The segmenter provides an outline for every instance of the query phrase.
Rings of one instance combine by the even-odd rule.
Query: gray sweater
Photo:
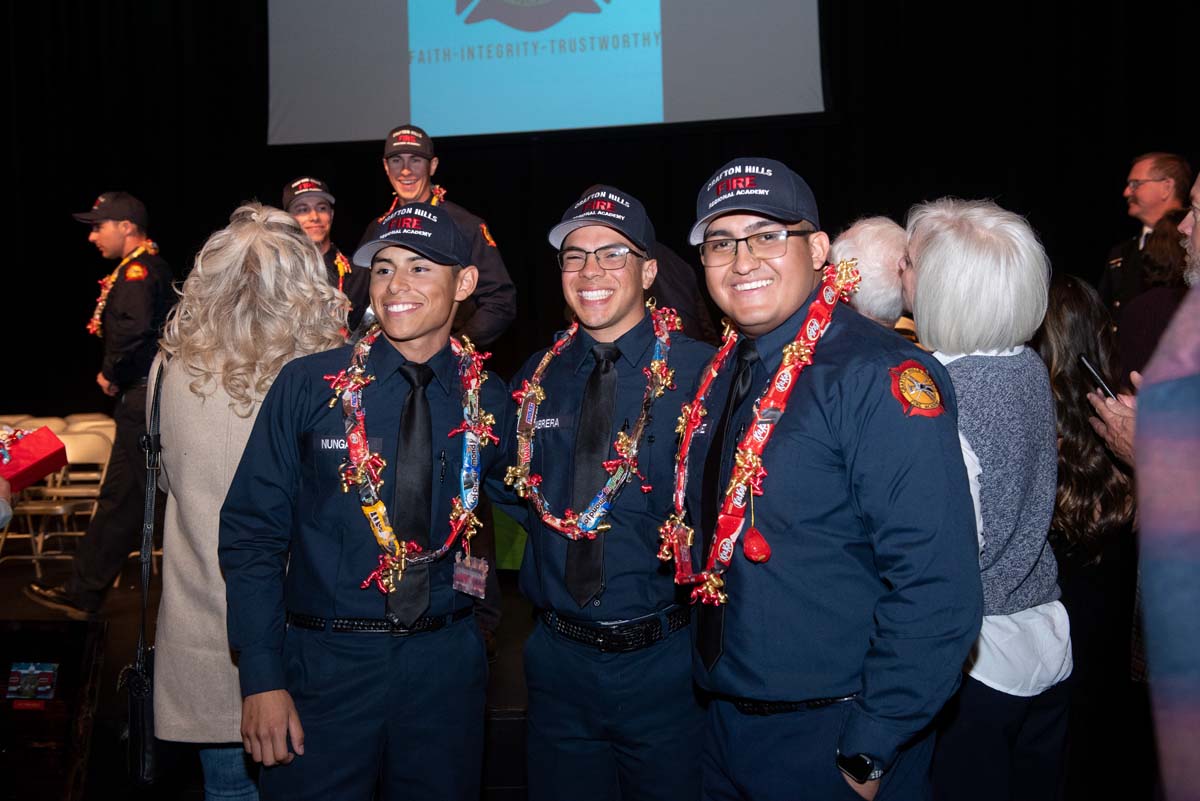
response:
[[[984,544],[980,557],[985,615],[1007,615],[1059,599],[1057,564],[1046,538],[1055,505],[1057,473],[1057,453],[1055,411],[1047,370],[1038,355],[1030,348],[1011,356],[965,356],[947,365],[959,403],[959,428],[981,462],[980,491]]]

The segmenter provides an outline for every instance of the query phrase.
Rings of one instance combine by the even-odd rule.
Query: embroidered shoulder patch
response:
[[[480,230],[488,246],[495,248],[497,245],[489,231],[486,223],[480,223]]]
[[[895,367],[889,369],[892,393],[899,403],[905,416],[915,416],[932,417],[940,416],[944,411],[939,390],[929,373],[921,363],[915,360],[908,360]]]
[[[124,277],[126,281],[141,281],[147,278],[148,272],[146,268],[138,262],[134,261],[127,266],[125,270]]]

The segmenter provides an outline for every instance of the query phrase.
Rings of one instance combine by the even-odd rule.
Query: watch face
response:
[[[838,767],[856,783],[862,784],[870,780],[874,765],[870,757],[863,754],[847,755],[838,754],[837,761]]]

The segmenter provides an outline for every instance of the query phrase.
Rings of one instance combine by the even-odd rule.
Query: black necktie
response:
[[[425,388],[434,376],[433,370],[425,364],[404,364],[399,369],[411,387],[402,411],[395,465],[395,485],[392,507],[392,520],[396,537],[402,541],[411,539],[425,548],[429,545],[430,507],[432,492],[432,453],[431,416]],[[409,629],[429,606],[429,580],[428,565],[409,566],[396,590],[387,595],[386,615],[394,623]]]
[[[591,348],[595,363],[586,385],[576,435],[574,468],[572,484],[572,510],[579,516],[608,480],[609,475],[602,465],[609,455],[610,434],[616,399],[617,377],[614,361],[620,355],[616,345],[598,343]],[[565,572],[565,581],[568,592],[581,608],[604,588],[603,535],[598,535],[594,540],[581,539],[568,542]]]
[[[737,366],[720,422],[711,440],[704,468],[702,483],[701,515],[703,532],[703,546],[700,556],[701,560],[707,560],[716,530],[718,514],[723,501],[726,482],[722,482],[722,463],[727,450],[726,437],[732,416],[748,395],[752,384],[754,364],[760,359],[753,339],[743,338],[739,344]],[[723,627],[725,606],[701,604],[698,613],[698,627],[697,648],[705,667],[710,671],[723,652]]]

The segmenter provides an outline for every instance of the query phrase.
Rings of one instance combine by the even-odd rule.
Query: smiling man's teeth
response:
[[[739,284],[735,284],[733,287],[735,291],[739,291],[741,292],[754,290],[768,286],[773,283],[773,279],[763,279],[757,281]]]
[[[583,299],[591,301],[605,299],[609,297],[613,294],[613,290],[582,290],[580,293]]]
[[[412,303],[396,303],[386,305],[386,310],[391,313],[400,313],[409,311],[418,307],[418,304]]]

